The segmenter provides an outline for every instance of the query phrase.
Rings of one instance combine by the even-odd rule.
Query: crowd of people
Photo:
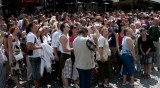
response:
[[[125,12],[121,10],[117,11],[101,13],[95,13],[87,11],[72,14],[64,12],[60,13],[57,12],[53,13],[49,13],[45,14],[43,11],[32,15],[21,13],[20,16],[16,17],[10,14],[7,18],[0,17],[0,88],[4,88],[8,83],[11,78],[18,88],[22,88],[24,86],[19,82],[22,80],[21,75],[26,73],[28,83],[33,82],[35,88],[39,88],[42,80],[46,82],[46,77],[49,76],[49,78],[55,77],[63,88],[69,88],[71,82],[77,88],[91,88],[92,82],[96,75],[99,81],[98,85],[103,86],[106,88],[110,86],[109,81],[116,73],[121,75],[119,77],[123,80],[122,85],[136,85],[136,82],[133,82],[138,78],[134,78],[135,71],[140,72],[145,79],[149,79],[151,71],[155,66],[159,71],[160,69],[160,26],[160,11],[141,11],[137,10],[135,11]],[[129,74],[130,82],[128,82],[126,78]]]

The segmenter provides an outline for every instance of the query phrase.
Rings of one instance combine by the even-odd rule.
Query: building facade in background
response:
[[[1,0],[0,1],[2,1],[2,5],[5,5],[2,8],[3,14],[6,15],[11,13],[18,14],[19,14],[19,11],[23,8],[25,8],[25,11],[28,12],[33,12],[37,9],[38,11],[43,10],[47,10],[51,12],[67,12],[71,13],[78,12],[87,11],[100,12],[111,11],[120,9],[130,11],[134,9],[156,9],[154,10],[160,9],[160,0]],[[1,10],[1,6],[0,8]]]

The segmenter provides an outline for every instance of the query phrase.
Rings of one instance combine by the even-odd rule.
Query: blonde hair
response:
[[[107,29],[109,29],[105,26],[101,26],[103,27],[100,27],[99,33],[103,35],[103,32]]]

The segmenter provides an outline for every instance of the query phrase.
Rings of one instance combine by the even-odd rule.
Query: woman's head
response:
[[[102,21],[102,25],[108,25],[108,21],[109,20],[105,19]]]
[[[147,26],[145,24],[141,26],[143,27],[140,29],[140,31],[142,35],[146,35],[148,30],[147,31]]]
[[[131,36],[132,32],[133,32],[131,28],[128,27],[124,29],[124,35],[127,36]]]
[[[71,25],[70,27],[69,36],[72,36],[73,34],[77,34],[78,27],[77,29],[76,25]]]
[[[19,32],[19,28],[17,27],[13,27],[10,29],[10,33],[13,34],[17,34]]]
[[[43,34],[45,34],[49,33],[49,27],[47,26],[43,26]]]
[[[108,28],[106,26],[102,26],[104,27],[101,27],[99,33],[100,31],[100,34],[104,36],[108,34]]]
[[[36,23],[33,22],[29,24],[26,29],[26,33],[27,33],[31,32],[36,33],[38,28],[37,27]]]

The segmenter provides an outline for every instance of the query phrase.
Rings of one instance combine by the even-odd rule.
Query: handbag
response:
[[[12,47],[14,59],[15,57],[16,61],[18,61],[22,59],[23,59],[23,55],[21,49],[19,45],[19,40],[18,42],[15,42],[11,45],[14,45]]]
[[[17,62],[18,61],[23,59],[23,55],[21,49],[19,53],[20,54],[15,55],[14,53],[14,56]]]
[[[108,48],[104,48],[106,49],[103,49],[103,57],[105,61],[108,61],[108,55],[109,51],[108,53]],[[99,51],[96,51],[96,59],[97,61],[101,61],[101,57],[100,56]],[[105,44],[105,39],[104,41],[104,46]]]

